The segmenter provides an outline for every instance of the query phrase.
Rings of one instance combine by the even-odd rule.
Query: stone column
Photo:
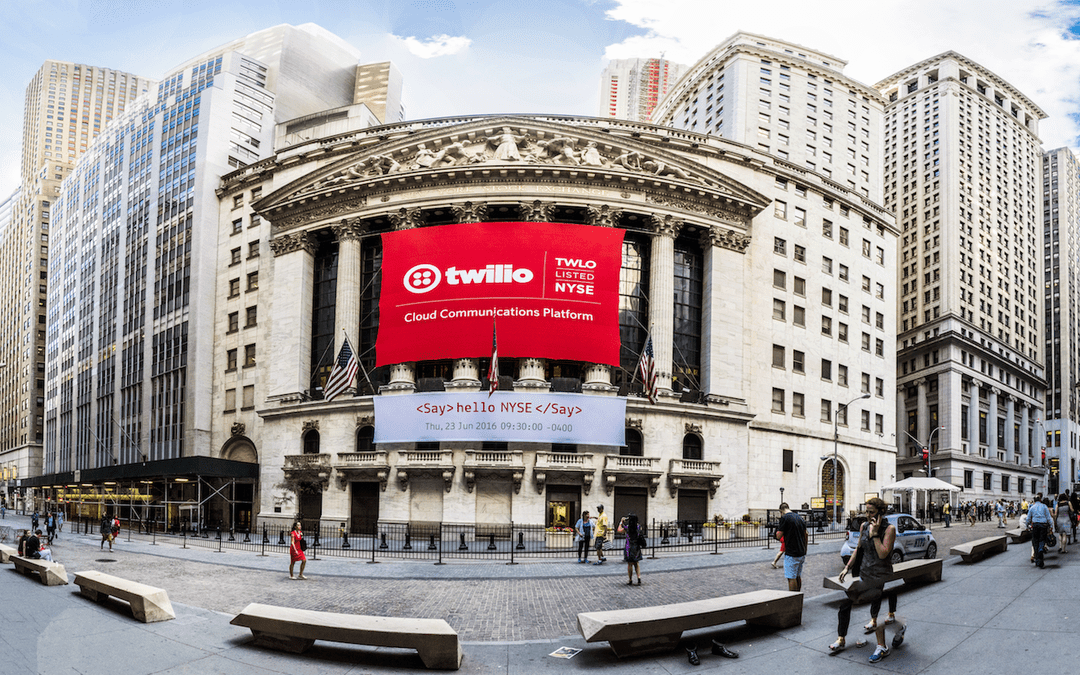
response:
[[[1013,456],[1017,449],[1015,446],[1015,438],[1014,426],[1016,421],[1015,412],[1015,397],[1010,394],[1005,394],[1006,400],[1006,432],[1005,437],[1006,461],[1013,461]]]
[[[472,384],[479,386],[480,382],[478,359],[464,358],[454,360],[453,375],[453,383]]]
[[[1026,403],[1022,403],[1021,408],[1021,425],[1020,446],[1019,450],[1021,457],[1021,463],[1025,464],[1030,455],[1029,435],[1031,426],[1030,413],[1031,407]]]
[[[416,380],[415,377],[415,361],[390,365],[389,384],[381,388],[381,390],[394,391],[398,390],[407,391],[411,391],[415,389]]]
[[[951,370],[943,377],[939,377],[939,386],[945,385],[939,393],[939,404],[940,424],[946,428],[938,432],[939,449],[959,453],[962,443],[961,413],[963,388],[963,375],[958,370]]]
[[[361,235],[367,230],[358,219],[345,220],[331,228],[339,242],[339,249],[336,288],[334,354],[338,355],[347,335],[355,354],[360,352],[359,337],[361,277]],[[351,395],[355,393],[355,381],[344,393]]]
[[[276,399],[283,403],[302,401],[311,387],[311,317],[313,298],[315,240],[307,232],[281,235],[269,241],[274,257],[270,314],[272,318],[269,340],[269,375],[268,397]]]
[[[518,380],[522,382],[530,382],[539,383],[546,382],[544,375],[545,365],[544,360],[532,358],[523,358],[518,361],[519,369]]]
[[[991,387],[989,391],[989,407],[987,419],[987,432],[988,450],[987,457],[991,459],[996,459],[998,450],[997,437],[998,401],[999,390],[995,387]]]
[[[907,384],[898,384],[896,390],[897,390],[896,411],[896,430],[895,439],[898,459],[908,457],[906,450],[910,441],[907,435],[908,430],[907,425],[907,404],[906,400]]]
[[[744,277],[749,267],[745,254],[751,238],[737,230],[714,226],[700,236],[703,251],[702,362],[701,386],[705,393],[736,398],[746,398],[744,371],[744,352],[743,337],[746,330],[747,312],[745,306]],[[744,228],[748,223],[739,223]]]
[[[652,240],[650,266],[649,315],[649,330],[651,334],[657,373],[657,389],[670,391],[672,387],[673,320],[674,266],[674,241],[683,223],[670,215],[660,216],[655,214],[650,220],[655,235]]]
[[[971,455],[979,456],[980,441],[979,436],[980,404],[980,389],[978,383],[973,380],[969,384],[969,389],[970,393],[969,398],[969,451]]]
[[[586,367],[584,385],[611,385],[611,372],[610,367],[604,364],[590,364]]]
[[[916,436],[920,444],[928,443],[931,429],[929,415],[929,410],[927,400],[927,382],[925,378],[921,378],[916,381],[917,389],[917,432]]]

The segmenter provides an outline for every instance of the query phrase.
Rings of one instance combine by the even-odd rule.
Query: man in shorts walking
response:
[[[807,552],[807,533],[805,521],[798,514],[791,511],[787,502],[780,504],[781,518],[774,536],[779,540],[782,535],[785,548],[784,570],[790,591],[801,591],[801,573],[804,565]]]

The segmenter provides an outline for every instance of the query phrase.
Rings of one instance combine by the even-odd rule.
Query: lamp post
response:
[[[838,407],[834,419],[834,450],[832,462],[833,466],[833,502],[834,529],[839,528],[838,511],[838,419],[841,410],[846,410],[848,406],[857,401],[870,398],[871,394],[867,392],[860,396]]]

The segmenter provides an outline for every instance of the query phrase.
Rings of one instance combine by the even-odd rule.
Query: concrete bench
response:
[[[59,563],[51,563],[41,559],[32,559],[16,555],[11,555],[10,559],[15,565],[16,570],[24,574],[31,573],[36,573],[44,585],[51,586],[65,585],[69,583],[66,571],[63,565]]]
[[[902,580],[906,583],[913,582],[933,582],[941,580],[943,560],[939,559],[913,559],[893,565],[893,575],[886,582]],[[859,577],[849,576],[841,583],[838,576],[824,577],[823,588],[847,591]]]
[[[250,628],[258,645],[296,653],[303,653],[317,640],[376,646],[416,649],[426,668],[458,670],[463,656],[457,634],[445,620],[402,618],[355,615],[288,608],[252,603],[232,620],[231,624]]]
[[[971,563],[982,559],[987,553],[1000,552],[1007,552],[1008,540],[1005,535],[999,535],[971,541],[955,546],[950,549],[950,555],[959,555],[967,563]]]
[[[99,571],[86,571],[76,573],[74,584],[79,586],[81,595],[95,601],[99,601],[111,596],[127,601],[130,605],[134,617],[141,622],[148,623],[174,619],[175,615],[166,591],[162,589],[117,577]]]
[[[1031,532],[1027,529],[1016,529],[1007,530],[1006,533],[1011,539],[1010,543],[1014,544],[1018,544],[1030,541],[1031,537]]]
[[[751,592],[683,603],[619,610],[581,613],[576,616],[579,630],[587,643],[607,641],[616,655],[621,657],[667,651],[676,648],[684,631],[744,620],[751,624],[780,628],[800,626],[803,606],[803,594],[799,592],[775,590],[760,590]]]
[[[4,564],[9,563],[12,556],[16,556],[18,552],[16,548],[0,544],[0,563]]]

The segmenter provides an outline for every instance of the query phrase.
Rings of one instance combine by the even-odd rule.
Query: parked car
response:
[[[923,557],[930,559],[937,557],[938,546],[932,532],[924,527],[910,514],[890,514],[885,516],[886,520],[896,528],[897,535],[892,554],[892,563],[897,564],[905,559]],[[848,535],[841,547],[840,553],[845,566],[857,547],[861,525],[867,521],[866,516],[857,516],[850,519],[848,525]]]

